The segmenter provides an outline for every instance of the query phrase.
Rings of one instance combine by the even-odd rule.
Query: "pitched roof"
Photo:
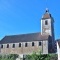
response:
[[[50,14],[48,9],[46,9],[45,13],[42,18],[43,19],[47,19],[51,18],[51,14]]]
[[[45,13],[42,19],[47,19],[51,18],[50,14],[46,13]]]
[[[35,41],[44,40],[48,39],[48,36],[44,35],[46,36],[42,36],[41,33],[32,33],[28,34],[17,35],[5,36],[0,42],[0,44],[10,43],[14,43],[23,42]]]

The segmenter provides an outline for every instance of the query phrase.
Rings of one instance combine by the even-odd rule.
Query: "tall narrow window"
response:
[[[19,43],[19,47],[21,47],[21,43]]]
[[[27,43],[25,43],[25,47],[27,47]]]
[[[12,47],[15,48],[15,44],[14,43]]]
[[[7,48],[9,48],[9,44],[7,44]]]
[[[34,42],[32,42],[32,46],[34,46]]]
[[[46,19],[45,24],[46,25],[48,25],[48,21]]]
[[[39,46],[41,46],[41,42],[39,42]]]
[[[1,45],[1,48],[3,48],[3,45]]]

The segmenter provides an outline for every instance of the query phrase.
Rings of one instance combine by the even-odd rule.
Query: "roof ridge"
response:
[[[10,35],[6,35],[5,37],[11,36],[15,36],[24,35],[28,35],[33,34],[42,33],[40,32],[35,32],[31,33],[27,33],[25,34],[26,33],[22,34]]]

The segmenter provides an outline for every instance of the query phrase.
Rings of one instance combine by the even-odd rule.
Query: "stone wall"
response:
[[[20,42],[22,46],[20,47],[19,48],[19,43],[15,43],[15,48],[12,48],[13,43],[11,43],[9,44],[9,48],[7,48],[7,44],[3,44],[3,48],[1,48],[1,53],[4,54],[29,54],[35,51],[35,52],[42,51],[44,53],[48,53],[48,42],[46,41],[40,41],[41,42],[41,46],[39,46],[39,41],[32,41],[32,42],[28,42],[27,41],[28,45],[26,48],[25,45],[26,42]],[[34,46],[32,46],[32,43],[33,42],[34,42]]]

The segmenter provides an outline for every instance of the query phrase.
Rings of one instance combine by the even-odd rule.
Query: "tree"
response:
[[[41,52],[38,53],[34,52],[31,54],[26,56],[26,60],[57,60],[57,54],[41,54]]]

